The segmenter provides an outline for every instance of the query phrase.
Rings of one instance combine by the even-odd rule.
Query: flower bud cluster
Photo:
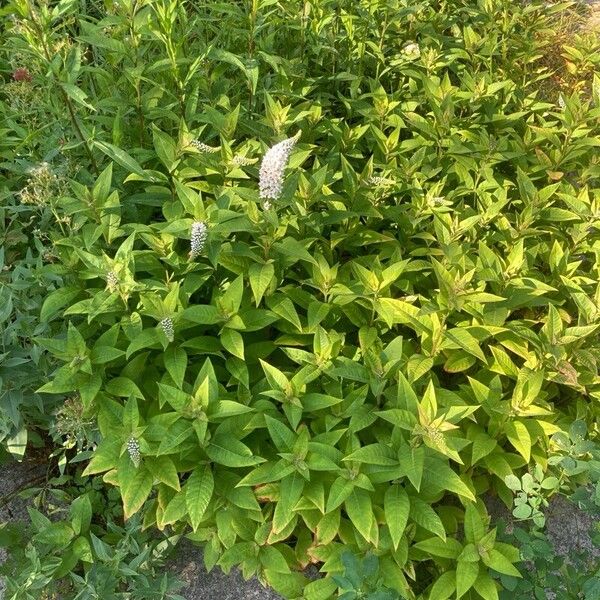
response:
[[[134,437],[130,437],[127,443],[127,451],[132,461],[136,468],[140,465],[141,458],[140,447],[138,440]]]
[[[174,342],[174,326],[173,321],[171,317],[166,317],[161,320],[159,324],[169,342]]]

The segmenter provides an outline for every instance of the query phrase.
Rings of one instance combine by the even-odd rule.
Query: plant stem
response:
[[[95,175],[99,176],[99,170],[95,158],[81,129],[77,121],[74,109],[71,100],[64,90],[61,89],[63,98],[68,110],[73,127],[77,135],[85,148],[91,163]]]

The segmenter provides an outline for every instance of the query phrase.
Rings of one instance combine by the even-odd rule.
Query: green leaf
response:
[[[512,474],[505,476],[504,481],[508,488],[514,491],[520,491],[521,489],[521,483],[520,479],[513,474]]]
[[[121,445],[121,440],[116,437],[114,438],[107,438],[102,440],[97,448],[94,452],[91,460],[83,472],[84,477],[108,471],[116,467],[119,460]]]
[[[171,458],[165,455],[156,457],[149,456],[144,459],[144,463],[155,479],[178,491],[180,490],[180,484],[177,470],[173,461]]]
[[[237,331],[228,328],[224,328],[219,337],[222,345],[229,353],[243,360],[244,360],[244,342],[241,334]]]
[[[260,359],[260,363],[262,367],[266,377],[269,384],[273,390],[285,391],[289,388],[290,384],[287,378],[280,370],[266,362]]]
[[[33,537],[36,543],[42,544],[46,544],[56,549],[64,548],[68,545],[75,535],[73,530],[67,523],[61,522],[51,523]]]
[[[91,546],[87,538],[83,537],[78,537],[73,543],[72,550],[77,559],[90,564],[94,562],[94,559],[92,551]]]
[[[294,446],[297,437],[295,433],[282,422],[267,415],[265,415],[265,420],[271,439],[279,452],[291,452]]]
[[[386,521],[391,537],[394,549],[397,550],[408,520],[410,509],[410,500],[404,488],[398,484],[389,487],[386,491],[384,499],[384,509]]]
[[[74,531],[77,535],[86,533],[90,526],[92,515],[92,508],[89,495],[87,493],[81,496],[72,501],[70,509],[71,525]]]
[[[294,305],[290,299],[285,297],[280,297],[276,299],[268,299],[268,306],[273,312],[293,325],[297,330],[302,331],[302,326],[298,314]]]
[[[329,600],[335,597],[335,593],[337,589],[337,586],[333,580],[329,578],[322,578],[309,582],[304,589],[303,596],[304,600]]]
[[[112,179],[113,164],[111,161],[98,177],[92,189],[92,195],[96,203],[102,206],[108,198],[110,194]]]
[[[355,487],[348,496],[345,501],[345,505],[346,511],[351,522],[366,541],[371,541],[371,532],[373,525],[373,514],[372,503],[370,494],[366,491]]]
[[[144,179],[148,178],[146,173],[139,163],[123,150],[107,142],[93,141],[94,145],[114,161],[123,167],[130,173],[134,173]]]
[[[276,250],[285,257],[293,259],[292,264],[300,260],[310,263],[318,267],[318,263],[302,244],[296,239],[290,237],[286,237],[279,242],[277,242],[273,245]]]
[[[472,464],[476,464],[479,460],[492,452],[497,445],[497,441],[487,434],[482,432],[476,435],[472,443],[472,458],[471,460]]]
[[[144,398],[142,393],[136,384],[130,379],[126,377],[117,377],[108,381],[105,386],[105,391],[109,394],[120,397],[128,397],[132,396],[143,400]]]
[[[419,492],[424,471],[425,451],[424,446],[415,447],[415,448],[406,446],[401,449],[398,457],[401,468],[417,491]]]
[[[182,388],[188,361],[187,353],[182,348],[171,346],[164,352],[164,361],[166,369],[178,388]]]
[[[294,508],[300,499],[304,488],[305,480],[299,473],[294,472],[281,480],[279,487],[279,499],[276,505],[273,517],[273,533],[279,533],[285,528],[295,515]]]
[[[338,477],[331,486],[326,507],[326,513],[329,513],[342,504],[351,493],[354,488],[354,483],[342,477]]]
[[[82,89],[73,84],[64,82],[60,82],[60,87],[62,88],[69,98],[73,99],[74,101],[83,106],[94,112],[96,111],[96,108],[87,101],[88,96]]]
[[[478,577],[473,586],[474,588],[481,597],[486,600],[498,600],[499,596],[498,595],[497,587],[495,582],[489,574],[485,573],[480,573]]]
[[[436,537],[432,537],[414,544],[414,547],[419,549],[430,555],[444,558],[457,559],[462,550],[461,543],[452,538],[448,538],[444,541],[443,541]]]
[[[468,590],[472,588],[479,575],[479,563],[475,562],[458,561],[456,565],[456,597],[457,599],[463,596]]]
[[[243,282],[244,280],[242,275],[240,275],[230,283],[221,298],[221,303],[225,310],[229,312],[230,316],[236,314],[239,310],[243,295],[244,287]]]
[[[469,331],[464,328],[454,328],[445,332],[445,337],[465,351],[474,356],[485,363],[486,359],[480,347],[478,341]]]
[[[488,553],[483,553],[482,558],[483,562],[489,567],[503,574],[516,577],[521,577],[520,573],[502,553],[495,549],[491,549]]]
[[[252,451],[244,444],[232,435],[226,434],[217,434],[212,439],[206,450],[206,452],[213,462],[229,467],[246,467],[253,466],[260,463],[265,462],[265,459],[253,455]]]
[[[505,428],[505,433],[508,439],[516,450],[521,454],[526,462],[529,463],[531,454],[531,448],[532,444],[529,432],[526,426],[521,421],[506,421]]]
[[[177,154],[177,145],[168,135],[161,131],[155,126],[152,127],[154,149],[158,157],[166,168],[170,171],[172,171],[174,167]]]
[[[446,540],[446,534],[444,526],[440,518],[431,506],[419,498],[411,495],[410,500],[410,517],[416,524],[433,533],[443,540]]]
[[[209,305],[195,305],[184,310],[182,314],[183,318],[193,323],[200,324],[210,325],[219,323],[222,319],[218,310],[215,306]]]
[[[273,263],[262,264],[255,264],[257,263],[251,265],[249,272],[249,279],[256,306],[258,307],[262,298],[269,286],[274,276],[275,269]]]
[[[467,504],[465,511],[465,519],[464,524],[465,538],[468,542],[477,543],[485,534],[485,524],[475,504]]]
[[[345,461],[354,461],[373,465],[390,466],[398,465],[398,458],[390,447],[380,443],[375,443],[360,448],[343,459]]]
[[[119,482],[123,503],[125,520],[140,510],[152,490],[153,476],[143,465],[136,469],[126,453],[119,464],[118,473]],[[128,469],[122,469],[125,462],[132,466]]]
[[[212,472],[209,466],[197,467],[192,473],[184,486],[186,505],[193,530],[197,530],[212,497],[214,486],[214,481]]]
[[[58,313],[60,309],[69,304],[79,295],[80,291],[77,288],[61,287],[48,295],[44,301],[40,313],[40,322],[47,322]]]
[[[453,595],[456,587],[456,575],[453,569],[442,574],[436,581],[431,588],[429,593],[428,600],[446,600]]]
[[[450,491],[464,497],[473,502],[476,500],[472,491],[453,469],[445,462],[436,458],[428,457],[424,471],[424,483],[430,486]]]
[[[532,515],[532,507],[527,504],[519,504],[513,509],[512,513],[516,518],[521,519],[529,519]]]

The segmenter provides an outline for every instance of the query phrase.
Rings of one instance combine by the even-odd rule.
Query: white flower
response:
[[[207,239],[208,231],[206,223],[202,221],[197,221],[192,224],[191,231],[190,253],[189,255],[191,259],[193,259],[200,255]]]
[[[260,198],[265,199],[278,199],[282,192],[284,171],[290,156],[291,152],[299,137],[299,132],[297,135],[280,142],[272,147],[265,153],[260,167],[259,176],[259,182]],[[269,207],[271,203],[265,202],[265,209]]]
[[[252,159],[242,155],[238,154],[237,154],[233,157],[232,162],[234,166],[248,166],[254,164],[256,161],[256,159]]]
[[[136,468],[139,466],[141,457],[140,450],[140,446],[138,440],[134,437],[130,437],[127,443],[127,451],[132,461]]]
[[[161,320],[159,324],[169,342],[174,342],[174,326],[172,318],[166,317]]]
[[[403,52],[407,57],[412,58],[416,58],[420,57],[420,46],[415,42],[406,44],[403,48]]]
[[[214,153],[219,151],[221,147],[212,147],[198,140],[193,140],[190,144],[195,147],[195,148],[201,152],[208,153]]]
[[[558,103],[560,108],[564,110],[566,107],[566,103],[564,98],[562,94],[560,94],[558,98]]]
[[[375,187],[379,187],[388,186],[394,184],[394,180],[380,176],[373,175],[367,179],[367,185]]]
[[[118,287],[119,281],[118,277],[114,271],[110,271],[106,273],[106,282],[107,286],[106,286],[110,293],[112,293],[116,291]]]

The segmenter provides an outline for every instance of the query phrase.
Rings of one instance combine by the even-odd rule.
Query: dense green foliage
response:
[[[171,542],[165,535],[161,539],[151,535],[149,531],[142,532],[140,520],[137,516],[121,525],[122,512],[118,493],[113,490],[103,490],[101,481],[77,480],[56,487],[50,486],[35,490],[35,502],[42,505],[50,518],[34,507],[29,508],[30,525],[12,524],[0,530],[0,546],[9,548],[11,552],[8,561],[0,567],[0,574],[5,578],[6,588],[4,598],[11,599],[58,598],[117,600],[185,600],[175,593],[181,585],[172,574],[159,572]],[[81,561],[87,567],[84,573],[78,574],[73,569]]]
[[[205,544],[205,564],[256,575],[287,598],[328,599],[339,589],[332,577],[308,581],[302,568],[315,563],[325,575],[342,572],[342,550],[378,555],[378,584],[406,598],[498,598],[499,577],[519,577],[517,548],[497,538],[480,495],[497,495],[522,516],[541,524],[537,509],[569,479],[549,472],[561,436],[576,419],[596,437],[599,398],[600,250],[600,94],[598,37],[576,36],[562,54],[554,52],[551,28],[569,5],[491,0],[254,0],[236,3],[130,0],[40,2],[13,0],[4,13],[2,69],[7,82],[2,92],[5,237],[20,233],[11,223],[30,218],[8,270],[11,284],[1,290],[25,316],[4,307],[9,353],[1,358],[3,372],[19,365],[25,383],[16,385],[18,418],[3,418],[3,438],[23,441],[36,416],[29,416],[27,386],[36,383],[39,413],[48,415],[53,395],[77,407],[60,467],[74,472],[90,457],[84,475],[97,475],[120,491],[126,520],[142,510],[144,526],[182,533]],[[277,172],[291,150],[282,193],[265,199],[258,192],[280,183],[265,180],[265,163]],[[276,159],[266,150],[286,138]],[[79,569],[87,556],[72,548]]]

